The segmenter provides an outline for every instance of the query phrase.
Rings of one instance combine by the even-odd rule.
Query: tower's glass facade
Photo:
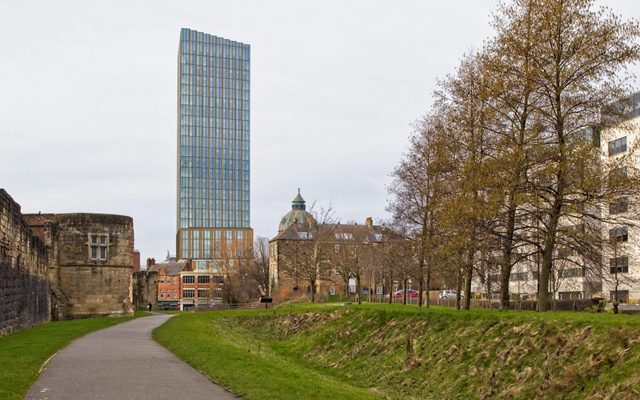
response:
[[[183,28],[180,35],[178,62],[178,182],[177,205],[177,258],[197,260],[197,268],[217,267],[216,261],[249,257],[253,235],[250,225],[250,117],[250,86],[250,45]]]

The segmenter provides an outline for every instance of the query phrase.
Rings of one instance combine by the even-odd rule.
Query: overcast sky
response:
[[[167,251],[175,253],[176,214],[177,54],[180,27],[187,27],[251,45],[251,223],[256,236],[275,236],[280,218],[289,210],[298,187],[309,206],[315,200],[320,206],[332,203],[338,219],[361,221],[371,215],[376,223],[386,218],[388,176],[405,151],[412,124],[428,110],[436,80],[453,71],[463,53],[479,48],[492,33],[488,22],[497,0],[399,1],[111,1],[46,1],[0,0],[0,184],[22,207],[23,212],[91,212],[124,214],[134,218],[136,246],[145,258],[163,259]],[[640,0],[610,0],[605,3],[626,18],[640,16]]]

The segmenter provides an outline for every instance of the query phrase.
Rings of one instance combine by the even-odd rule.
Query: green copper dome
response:
[[[278,233],[282,232],[290,226],[294,224],[301,224],[305,225],[309,227],[316,224],[316,222],[312,215],[308,212],[306,210],[305,200],[302,197],[300,193],[300,189],[298,189],[298,193],[296,197],[292,200],[292,210],[287,213],[281,220],[279,226]]]

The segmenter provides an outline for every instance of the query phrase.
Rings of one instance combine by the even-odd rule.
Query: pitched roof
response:
[[[184,268],[189,264],[185,261],[173,262],[168,262],[155,264],[147,268],[148,271],[154,271],[158,272],[160,268],[161,269],[165,269],[167,275],[179,275],[180,272],[184,270]]]

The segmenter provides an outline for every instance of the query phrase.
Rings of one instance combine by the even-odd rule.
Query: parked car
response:
[[[418,292],[415,290],[411,289],[407,289],[406,292],[406,296],[409,297],[418,297]],[[403,298],[404,296],[404,290],[401,289],[393,293],[393,298]]]
[[[457,295],[457,291],[455,290],[442,290],[439,295],[439,298],[442,299],[455,299]],[[461,298],[464,298],[464,295],[461,295]]]

